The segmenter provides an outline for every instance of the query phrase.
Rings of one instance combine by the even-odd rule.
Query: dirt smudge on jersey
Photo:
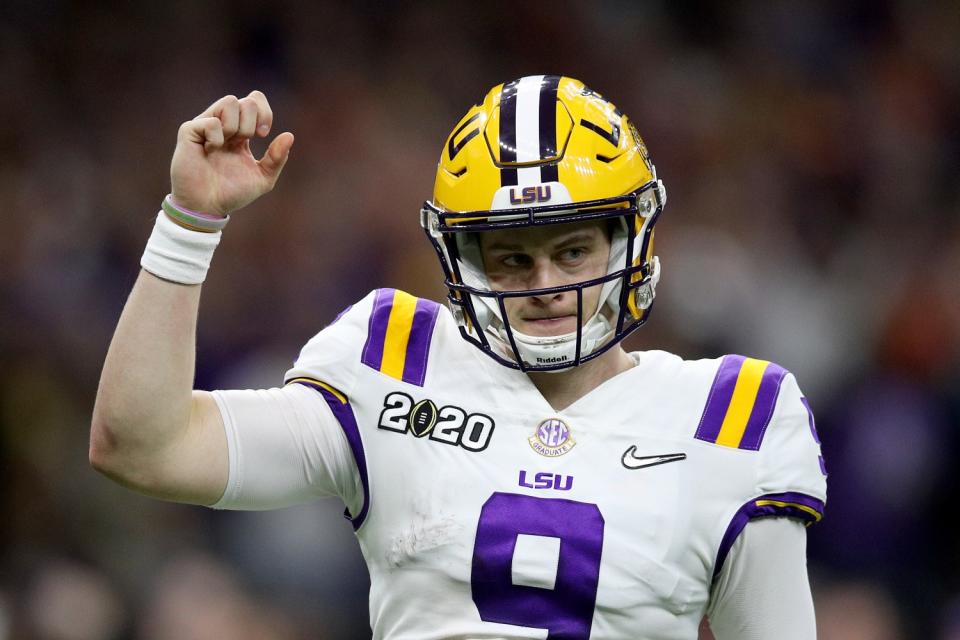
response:
[[[458,534],[462,532],[462,527],[452,515],[416,510],[413,515],[412,521],[408,528],[392,538],[386,556],[387,564],[392,568],[396,568],[413,563],[429,562],[429,556],[423,555],[430,550],[456,542]]]

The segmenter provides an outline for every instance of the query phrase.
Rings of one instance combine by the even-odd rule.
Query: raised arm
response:
[[[167,226],[168,244],[154,255],[167,256],[179,241],[187,249],[173,260],[188,265],[182,278],[179,269],[162,267],[167,257],[158,259],[155,274],[142,270],[122,313],[105,360],[92,419],[89,457],[94,468],[126,486],[158,498],[202,504],[216,503],[226,485],[228,470],[226,442],[219,410],[209,393],[193,390],[196,325],[201,286],[205,268],[191,251],[210,254],[219,239],[219,231],[189,229],[169,216],[157,222]],[[171,204],[180,209],[198,213],[215,228],[218,220],[272,190],[287,159],[294,137],[288,131],[277,136],[259,161],[250,152],[249,141],[253,136],[266,137],[272,126],[272,112],[265,95],[256,90],[243,99],[226,95],[192,120],[181,124],[171,165]],[[151,244],[160,233],[156,229]]]

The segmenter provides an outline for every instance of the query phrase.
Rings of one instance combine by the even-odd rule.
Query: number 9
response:
[[[605,521],[596,505],[561,499],[552,499],[516,494],[495,492],[484,504],[479,519],[473,556],[471,581],[473,598],[482,620],[486,621],[548,630],[548,640],[589,640],[597,593]],[[554,589],[513,584],[513,558],[519,534],[560,538],[560,545]]]

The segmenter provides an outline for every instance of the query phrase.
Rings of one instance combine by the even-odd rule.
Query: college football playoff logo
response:
[[[469,413],[460,407],[449,405],[439,407],[433,400],[427,399],[416,401],[404,392],[391,392],[385,397],[377,428],[398,433],[409,433],[418,438],[460,447],[473,452],[479,452],[485,450],[489,444],[495,429],[495,424],[492,418],[482,413]]]
[[[536,429],[535,434],[527,439],[532,449],[539,454],[548,457],[555,457],[563,455],[569,451],[576,445],[576,441],[572,438],[569,427],[562,421],[556,418],[550,418],[540,423]]]

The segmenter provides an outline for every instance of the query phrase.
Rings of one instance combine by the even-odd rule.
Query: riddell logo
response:
[[[538,357],[536,358],[537,362],[543,364],[548,364],[564,362],[568,360],[568,356],[564,355],[563,356],[547,357],[548,358]]]
[[[551,198],[551,188],[549,185],[541,186],[531,186],[520,189],[518,194],[515,188],[510,188],[510,203],[514,205],[523,204],[528,204],[536,202],[548,202]]]

